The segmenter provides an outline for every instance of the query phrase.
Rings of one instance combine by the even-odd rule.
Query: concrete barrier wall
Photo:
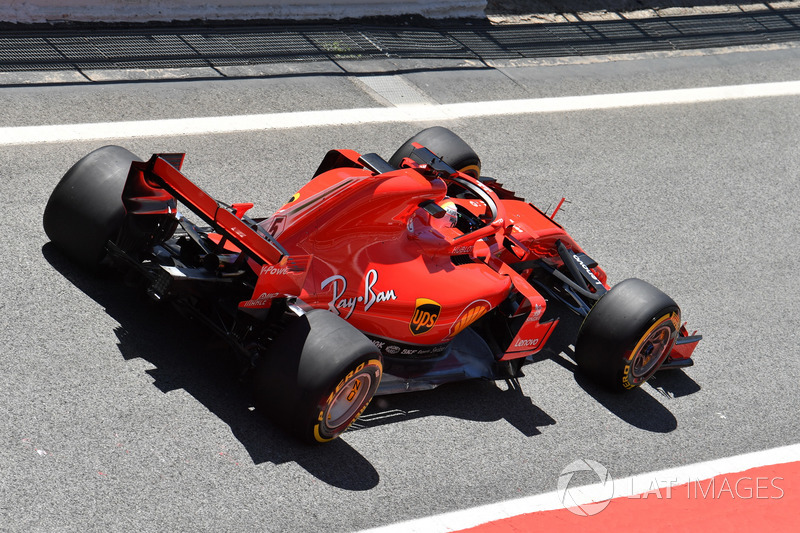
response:
[[[0,4],[0,21],[22,23],[33,23],[67,21],[94,22],[135,22],[189,20],[233,20],[278,19],[306,20],[387,15],[419,14],[430,18],[483,17],[487,0],[414,0],[408,1],[386,0],[282,0],[3,0]]]

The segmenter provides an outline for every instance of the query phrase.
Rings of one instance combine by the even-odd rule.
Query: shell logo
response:
[[[450,331],[449,337],[454,337],[467,327],[485,314],[491,309],[491,304],[487,301],[482,299],[471,302],[462,312],[453,324]]]

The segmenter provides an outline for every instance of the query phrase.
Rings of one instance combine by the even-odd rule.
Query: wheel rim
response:
[[[639,348],[632,358],[631,368],[632,373],[635,378],[640,378],[646,376],[652,371],[665,359],[672,347],[674,340],[674,330],[671,326],[671,323],[667,323],[656,328],[644,339],[639,344]]]
[[[359,413],[371,396],[372,376],[365,371],[351,377],[341,388],[335,395],[329,404],[324,417],[324,427],[330,433],[342,425],[347,423]]]

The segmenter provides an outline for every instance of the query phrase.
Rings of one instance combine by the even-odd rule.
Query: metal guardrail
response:
[[[542,24],[491,25],[487,23],[438,23],[434,26],[320,25],[275,26],[269,25],[186,27],[183,26],[106,28],[79,27],[62,29],[58,27],[0,30],[0,72],[102,69],[208,67],[294,62],[352,60],[386,58],[499,60],[503,59],[540,58],[691,49],[800,41],[800,8],[759,12],[716,14],[646,19]]]

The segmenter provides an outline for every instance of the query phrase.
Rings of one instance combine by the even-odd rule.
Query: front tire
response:
[[[616,285],[597,302],[587,315],[579,331],[575,347],[575,356],[578,368],[604,387],[613,391],[624,391],[638,387],[653,375],[667,358],[678,336],[680,325],[680,309],[673,299],[648,283],[638,279],[628,279]]]
[[[256,370],[254,381],[257,407],[292,434],[307,442],[327,442],[337,437],[355,421],[368,405],[379,385],[382,374],[382,360],[379,352],[372,342],[346,321],[326,310],[314,309],[292,322],[270,345],[270,354]]]
[[[398,168],[404,158],[409,156],[414,148],[412,143],[417,143],[427,148],[446,163],[455,169],[470,175],[476,179],[480,176],[481,162],[476,152],[460,137],[449,129],[439,126],[435,126],[421,131],[406,141],[392,156],[388,161],[391,166]]]
[[[122,193],[132,161],[142,161],[135,155],[120,146],[104,146],[85,156],[70,168],[53,190],[43,213],[43,225],[46,233],[55,246],[75,261],[91,268],[96,268],[105,256],[105,246],[108,240],[116,237],[122,225],[125,213],[122,197]]]

